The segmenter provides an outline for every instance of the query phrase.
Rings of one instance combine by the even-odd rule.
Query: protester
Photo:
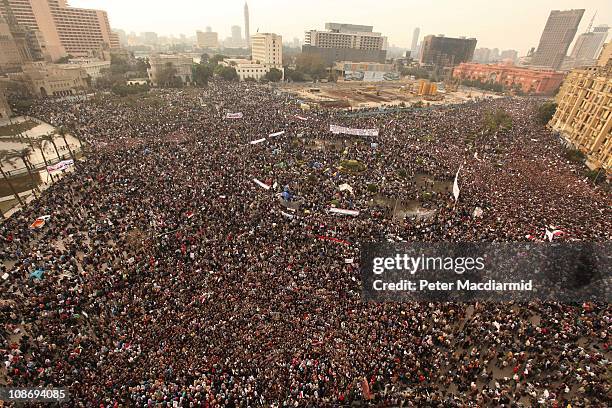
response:
[[[100,95],[86,101],[41,100],[28,113],[56,126],[66,126],[87,145],[86,156],[75,169],[0,226],[2,270],[0,313],[0,380],[11,386],[67,386],[72,398],[65,406],[183,406],[332,406],[358,404],[390,406],[610,406],[609,304],[568,305],[553,303],[369,303],[362,301],[358,258],[361,243],[388,241],[525,241],[528,235],[540,240],[550,225],[565,232],[556,240],[610,240],[610,196],[581,177],[580,166],[567,161],[557,138],[534,120],[537,99],[506,98],[404,112],[352,115],[333,108],[302,113],[295,98],[259,85],[211,82],[205,90],[157,90],[139,100]],[[384,199],[420,202],[431,216],[398,218]],[[512,128],[483,133],[484,114],[501,108],[512,117]],[[329,124],[359,129],[379,129],[379,136],[366,137],[331,134]],[[342,160],[356,160],[366,166],[362,172],[340,168]],[[328,213],[331,206],[360,211],[356,217]],[[459,167],[460,196],[456,204],[450,186]],[[28,229],[34,218],[52,215],[42,229]],[[432,191],[422,180],[425,176],[448,188]],[[226,114],[240,112],[243,118],[226,118]],[[43,269],[40,280],[30,273]],[[473,216],[476,207],[482,208],[482,216]]]

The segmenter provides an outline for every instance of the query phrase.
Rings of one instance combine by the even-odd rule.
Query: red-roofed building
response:
[[[494,82],[502,85],[507,89],[519,87],[524,93],[543,95],[553,94],[560,86],[565,76],[564,72],[560,72],[549,70],[538,70],[515,66],[510,64],[480,64],[479,63],[462,63],[453,69],[453,77],[462,80],[472,80],[484,82]]]

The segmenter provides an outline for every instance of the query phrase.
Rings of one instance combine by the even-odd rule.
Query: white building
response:
[[[270,67],[264,66],[266,65],[256,63],[250,60],[244,59],[226,59],[222,61],[221,60],[220,64],[233,67],[236,71],[241,82],[249,78],[259,81],[270,71]]]
[[[282,49],[282,36],[272,33],[257,33],[251,37],[252,57],[253,62],[260,64],[269,69],[271,68],[275,68],[281,71],[284,75]]]
[[[175,75],[181,79],[184,84],[189,84],[192,80],[192,74],[193,58],[184,55],[176,54],[155,54],[150,56],[149,61],[151,68],[148,69],[148,73],[150,81],[157,86],[160,73],[170,65],[176,70]]]
[[[95,81],[96,80],[104,75],[104,71],[110,69],[111,61],[104,61],[97,59],[77,58],[75,59],[70,59],[68,64],[61,64],[58,66],[62,69],[73,69],[74,67],[78,67],[84,70],[91,79]]]
[[[310,30],[305,32],[305,44],[315,47],[326,48],[347,48],[369,50],[384,50],[385,38],[379,33],[373,31],[373,26],[366,26],[349,24],[333,23],[326,23],[325,27],[327,31]]]

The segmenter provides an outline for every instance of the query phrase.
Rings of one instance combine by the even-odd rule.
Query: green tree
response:
[[[430,75],[428,71],[422,68],[412,67],[408,68],[405,68],[401,70],[401,75],[404,76],[414,76],[416,80],[417,79],[430,79]]]
[[[268,81],[275,82],[279,82],[282,78],[283,75],[281,70],[275,68],[271,68],[269,72],[264,76]]]
[[[9,160],[15,156],[16,152],[14,151],[4,151],[0,151],[0,171],[5,181],[9,187],[15,198],[23,208],[24,203],[13,185],[7,175],[2,168],[2,161]]]
[[[309,75],[316,79],[327,77],[325,64],[323,60],[320,56],[312,54],[306,54],[302,53],[296,57],[296,70]]]
[[[221,54],[215,54],[214,56],[210,58],[209,63],[212,65],[216,65],[221,61],[222,61],[227,57]]]
[[[205,86],[213,74],[213,68],[209,64],[205,63],[201,63],[199,64],[194,64],[192,68],[192,76],[195,83],[199,86]]]
[[[548,101],[539,106],[536,115],[538,123],[542,125],[546,125],[552,118],[556,112],[557,104],[553,102]]]
[[[158,75],[157,82],[158,86],[162,87],[177,88],[183,85],[181,78],[176,75],[177,71],[173,64],[171,62],[167,62]]]
[[[485,133],[490,134],[495,132],[499,130],[510,129],[512,126],[512,120],[511,116],[506,113],[503,109],[499,109],[494,112],[488,111],[485,112],[484,121],[483,119]]]
[[[57,60],[56,59],[56,63],[60,64],[64,64],[69,62],[70,59],[75,58],[70,54],[67,55],[62,57]]]
[[[57,129],[56,130],[56,134],[63,138],[65,145],[69,151],[71,159],[76,163],[76,159],[74,154],[67,141],[66,136],[68,133],[66,128],[62,126],[61,126]]]
[[[239,77],[234,67],[228,67],[219,65],[215,71],[215,73],[223,79],[227,81],[238,81]]]

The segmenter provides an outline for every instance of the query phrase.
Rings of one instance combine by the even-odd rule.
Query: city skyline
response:
[[[294,8],[300,19],[278,18],[280,7],[285,5],[276,0],[254,0],[249,3],[251,33],[259,32],[276,32],[288,41],[296,37],[303,41],[305,31],[311,29],[321,29],[326,22],[332,21],[356,24],[372,25],[389,38],[389,45],[410,49],[413,29],[420,26],[421,37],[431,34],[443,34],[450,37],[464,36],[477,38],[479,47],[506,49],[516,49],[522,56],[532,47],[536,47],[550,11],[583,8],[587,9],[578,29],[577,34],[584,33],[592,16],[597,10],[595,24],[612,24],[612,5],[606,0],[592,0],[588,5],[576,0],[524,2],[525,7],[512,3],[492,3],[482,0],[469,1],[469,7],[459,7],[451,0],[441,0],[434,6],[414,1],[388,0],[384,2],[385,7],[371,8],[371,1],[355,0],[349,9],[340,3],[317,0],[310,2],[307,8]],[[136,33],[153,31],[165,36],[185,34],[193,37],[196,31],[210,25],[223,39],[231,35],[231,25],[240,25],[244,31],[244,0],[231,0],[213,7],[191,0],[176,0],[173,4],[178,12],[169,14],[167,7],[142,0],[135,0],[120,3],[107,0],[73,0],[69,3],[74,7],[100,8],[108,12],[112,28]],[[530,13],[524,13],[527,7]]]

